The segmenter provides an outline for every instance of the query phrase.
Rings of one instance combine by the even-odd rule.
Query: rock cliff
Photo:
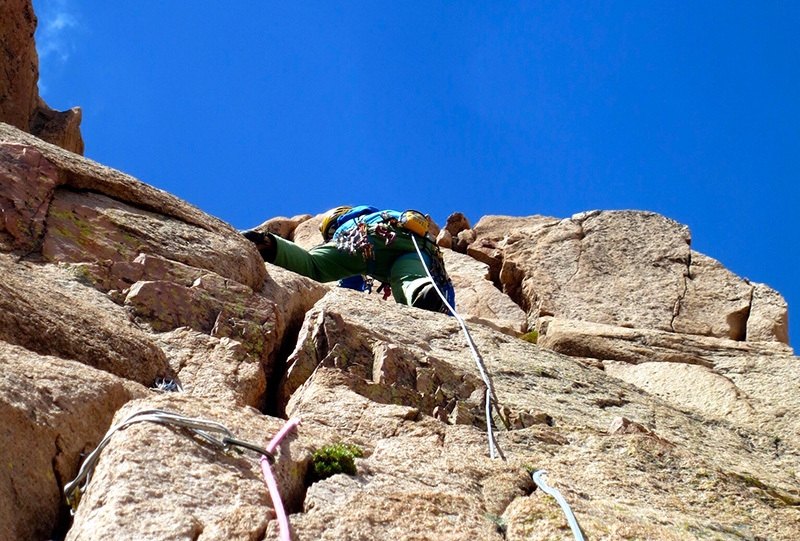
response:
[[[80,130],[82,112],[79,106],[62,112],[51,109],[39,95],[39,60],[34,38],[37,22],[31,0],[3,0],[0,4],[0,65],[2,71],[0,78],[0,120],[47,141],[79,154],[84,152],[84,143]]]
[[[691,250],[689,229],[663,216],[638,211],[590,212],[567,218],[486,216],[472,227],[463,219],[444,254],[457,290],[458,305],[492,380],[500,407],[487,421],[485,386],[456,319],[312,281],[263,262],[252,245],[227,224],[161,190],[0,123],[0,422],[6,442],[1,448],[0,535],[3,539],[274,539],[278,534],[275,512],[254,454],[223,452],[176,427],[143,422],[116,432],[103,450],[73,518],[63,500],[63,490],[109,427],[142,409],[160,409],[224,423],[238,438],[263,446],[291,415],[303,422],[279,447],[275,471],[295,539],[567,539],[572,535],[556,501],[535,488],[530,473],[541,468],[569,502],[588,539],[795,539],[800,531],[800,376],[787,337],[787,306],[779,292],[738,278],[714,260]],[[307,473],[316,450],[335,443],[359,446],[355,475],[339,474],[313,483]],[[315,217],[269,219],[262,227],[308,246],[319,241]],[[490,459],[486,422],[491,422],[502,458]],[[165,392],[164,380],[179,384],[183,392]]]
[[[487,415],[487,385],[457,320],[314,281],[262,262],[255,248],[228,224],[150,185],[80,156],[79,113],[50,113],[35,91],[39,70],[32,39],[36,21],[29,0],[0,2],[3,77],[0,81],[0,462],[0,540],[199,539],[278,539],[277,509],[263,480],[257,453],[234,445],[223,448],[181,426],[140,421],[103,439],[108,429],[144,410],[162,410],[222,424],[238,439],[263,448],[290,417],[303,420],[277,447],[273,469],[295,539],[571,540],[568,522],[555,500],[536,488],[530,473],[541,469],[569,503],[588,540],[794,540],[800,536],[800,380],[797,358],[788,343],[787,305],[778,291],[737,277],[719,262],[692,250],[689,228],[664,216],[642,211],[590,211],[567,218],[486,216],[474,223],[458,212],[434,230],[456,289],[457,304],[490,378],[496,400]],[[259,227],[309,247],[319,242],[318,216],[272,217]],[[311,474],[321,449],[340,444],[356,450],[355,470],[319,480]],[[103,446],[72,516],[64,498],[65,488],[101,441]],[[492,428],[498,456],[491,459],[488,429]]]

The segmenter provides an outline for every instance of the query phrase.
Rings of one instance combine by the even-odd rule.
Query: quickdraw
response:
[[[277,483],[270,465],[275,463],[275,453],[279,444],[289,432],[300,424],[300,419],[294,418],[286,422],[265,448],[233,438],[230,430],[225,426],[215,421],[188,417],[182,414],[156,409],[138,411],[130,415],[122,422],[110,428],[101,442],[82,464],[77,477],[64,486],[64,495],[73,515],[76,511],[81,497],[87,490],[92,473],[102,450],[108,443],[113,434],[131,424],[144,421],[181,427],[224,450],[236,447],[250,450],[260,455],[260,464],[266,486],[267,485],[279,525],[279,537],[281,541],[290,541],[291,535],[288,519],[281,499]]]
[[[386,247],[390,245],[394,242],[397,237],[397,233],[390,228],[383,224],[378,224],[374,230],[375,235],[379,237],[384,239]]]
[[[215,421],[193,418],[177,413],[156,409],[148,409],[135,412],[118,424],[110,428],[102,440],[83,462],[75,479],[71,481],[64,486],[65,499],[74,512],[77,508],[81,495],[86,492],[92,473],[102,450],[108,443],[115,432],[135,423],[146,421],[161,424],[178,426],[184,428],[208,442],[224,450],[236,447],[248,449],[266,457],[270,461],[274,463],[275,459],[271,451],[263,449],[259,446],[236,439],[227,427]]]
[[[375,258],[372,245],[369,240],[368,229],[367,225],[363,221],[357,220],[355,226],[342,230],[338,230],[334,237],[336,245],[339,250],[352,255],[359,254],[366,260]]]

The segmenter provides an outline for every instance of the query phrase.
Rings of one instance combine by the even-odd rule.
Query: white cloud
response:
[[[34,0],[34,6],[39,22],[36,34],[37,50],[41,61],[50,61],[54,59],[63,63],[67,61],[70,55],[75,49],[75,30],[79,28],[78,18],[67,0]]]

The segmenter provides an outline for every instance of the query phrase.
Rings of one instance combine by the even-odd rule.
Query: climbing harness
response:
[[[493,405],[499,416],[508,427],[505,417],[499,407],[499,403],[494,388],[486,370],[484,362],[473,341],[464,321],[442,292],[439,286],[425,263],[423,255],[416,240],[415,235],[410,235],[418,255],[428,276],[432,281],[439,296],[451,313],[457,320],[464,334],[476,363],[477,367],[486,386],[486,416],[487,430],[490,449],[490,455],[493,460],[497,452],[504,461],[506,459],[498,446],[493,433],[491,411]]]
[[[387,225],[398,229],[404,237],[410,238],[414,244],[421,261],[429,276],[436,285],[439,291],[443,291],[446,298],[445,304],[452,311],[452,307],[455,303],[454,289],[445,268],[442,254],[439,247],[428,234],[429,228],[429,223],[426,217],[417,211],[409,210],[400,213],[392,211],[385,211],[381,213],[381,217],[386,225],[380,224],[376,227],[376,234],[381,227],[390,230]],[[417,243],[417,238],[422,239],[425,248],[430,260],[430,265],[426,262]],[[396,235],[393,231],[391,241],[393,242]]]
[[[573,534],[575,541],[584,541],[583,534],[577,521],[568,504],[558,490],[547,485],[540,477],[547,474],[547,470],[538,470],[533,473],[532,476],[533,481],[546,493],[554,497],[560,506],[566,517]]]
[[[217,422],[209,420],[193,418],[179,414],[157,409],[140,410],[130,415],[123,421],[109,429],[100,443],[86,458],[80,468],[77,477],[65,485],[64,490],[65,499],[72,509],[73,515],[77,508],[82,494],[86,491],[91,477],[102,450],[108,443],[115,432],[137,422],[148,421],[161,424],[178,426],[187,429],[196,435],[224,450],[228,450],[233,447],[237,447],[250,450],[262,455],[262,461],[275,462],[273,452],[277,443],[270,448],[265,449],[259,446],[236,439],[228,428]]]

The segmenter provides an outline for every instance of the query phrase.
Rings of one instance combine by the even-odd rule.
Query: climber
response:
[[[430,279],[411,239],[413,234],[433,279],[450,304],[454,307],[454,290],[445,270],[440,250],[428,233],[428,221],[421,213],[414,211],[399,212],[364,205],[355,207],[341,206],[330,210],[324,215],[320,228],[324,243],[307,251],[292,242],[270,233],[252,229],[241,233],[255,244],[263,260],[321,282],[329,282],[359,276],[368,276],[388,284],[396,302],[427,310],[445,313],[449,312]]]

